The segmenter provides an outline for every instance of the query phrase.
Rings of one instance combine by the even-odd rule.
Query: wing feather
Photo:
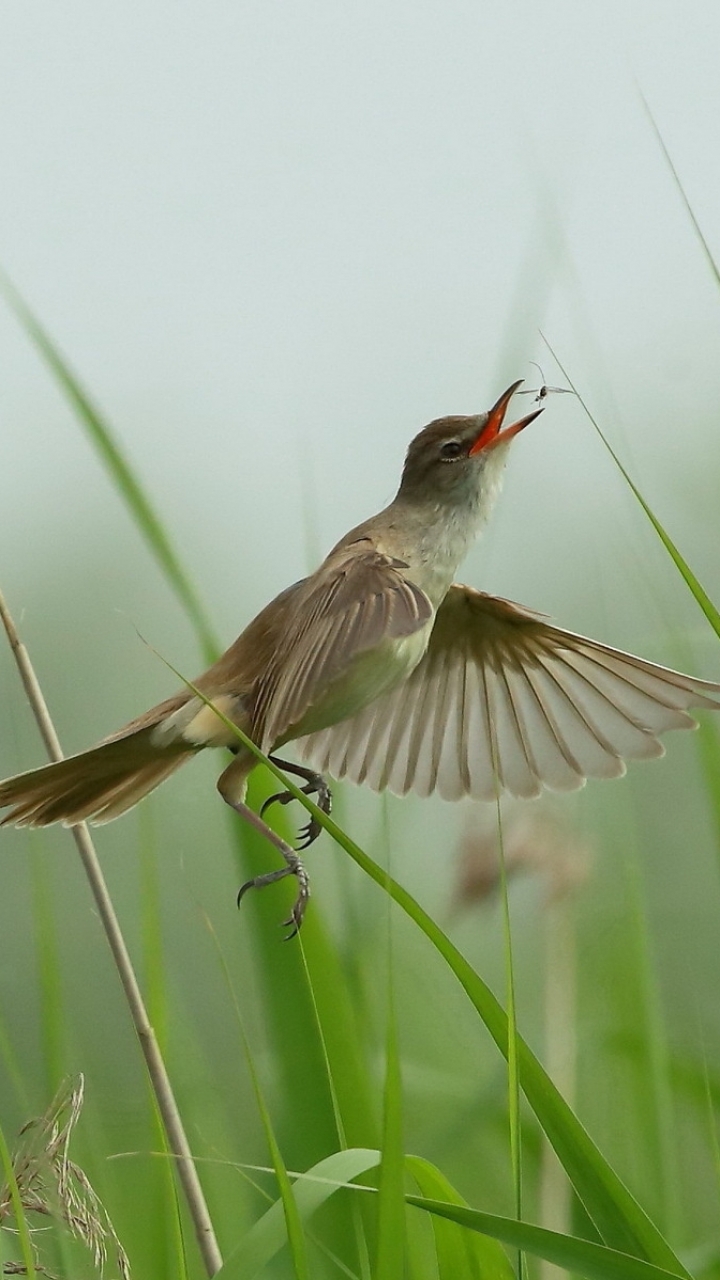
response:
[[[527,798],[538,795],[543,787],[562,791],[580,788],[588,777],[617,777],[625,772],[625,760],[651,758],[664,752],[657,736],[671,729],[693,728],[689,707],[720,709],[720,684],[693,678],[551,625],[545,619],[517,605],[456,585],[439,608],[426,654],[404,682],[379,697],[346,722],[299,740],[301,755],[315,767],[382,789],[426,795],[434,791],[451,800],[466,795],[491,801],[499,790]]]
[[[378,551],[366,540],[334,552],[317,573],[300,585],[282,635],[276,638],[272,653],[256,684],[253,696],[253,734],[267,750],[291,735],[308,711],[316,707],[359,656],[389,641],[407,638],[427,625],[433,617],[433,606],[423,591],[403,573],[407,565]]]

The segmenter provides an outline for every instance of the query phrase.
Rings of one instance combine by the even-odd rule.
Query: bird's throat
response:
[[[453,496],[453,501],[444,500],[433,494],[420,496],[415,492],[409,500],[400,493],[382,515],[380,526],[383,533],[377,548],[404,561],[408,566],[413,580],[426,593],[437,609],[454,579],[459,567],[487,523],[500,491],[508,446],[500,446],[488,454],[472,483]]]

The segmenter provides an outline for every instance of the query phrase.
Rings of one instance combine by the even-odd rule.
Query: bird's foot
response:
[[[298,893],[289,917],[282,922],[282,927],[291,928],[284,940],[289,940],[297,935],[301,927],[310,894],[309,878],[302,860],[290,849],[286,859],[286,865],[274,871],[259,875],[242,884],[237,896],[238,907],[246,892],[252,888],[261,888],[274,883],[290,875],[295,875],[298,883]]]
[[[306,785],[301,788],[302,792],[309,796],[315,795],[318,806],[324,814],[329,815],[332,809],[332,793],[326,780],[319,774],[302,766],[273,757],[269,757],[273,762],[281,767],[306,779]],[[312,816],[308,823],[299,830],[297,847],[298,851],[306,850],[318,837],[322,830],[321,823]],[[261,807],[260,816],[264,817],[266,810],[274,803],[286,805],[296,798],[290,791],[281,791],[268,798]]]

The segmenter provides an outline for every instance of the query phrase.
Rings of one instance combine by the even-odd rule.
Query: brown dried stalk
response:
[[[222,1258],[192,1155],[167,1072],[142,996],[140,989],[87,825],[83,824],[71,828],[110,947],[144,1057],[168,1142],[194,1227],[200,1251],[208,1276],[214,1276],[222,1265]],[[21,642],[3,596],[0,591],[0,618],[7,634],[29,702],[51,760],[56,761],[64,757],[39,684],[25,647]]]

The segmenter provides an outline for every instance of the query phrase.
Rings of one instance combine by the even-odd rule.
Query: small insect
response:
[[[538,371],[540,375],[541,383],[540,387],[536,390],[530,389],[518,392],[517,394],[526,394],[535,395],[535,403],[542,403],[549,393],[574,394],[569,388],[562,388],[555,386],[550,386],[546,384],[544,374],[540,366],[535,361],[530,361]]]

